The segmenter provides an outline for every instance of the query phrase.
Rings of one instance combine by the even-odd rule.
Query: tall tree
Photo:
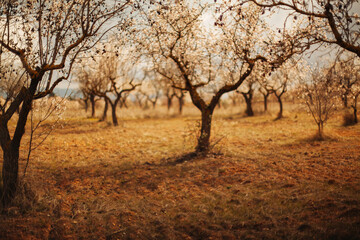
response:
[[[258,61],[265,61],[273,65],[279,65],[298,50],[296,39],[290,33],[284,34],[271,33],[271,29],[266,27],[262,19],[262,10],[254,4],[247,4],[240,14],[236,13],[225,16],[216,24],[219,29],[209,29],[201,19],[212,9],[202,5],[201,1],[197,2],[179,1],[175,4],[171,1],[162,1],[161,5],[149,8],[149,10],[143,9],[143,13],[145,29],[144,34],[138,34],[139,42],[148,54],[152,56],[155,63],[168,62],[175,68],[177,77],[180,81],[175,87],[189,92],[192,102],[201,111],[201,125],[200,134],[196,148],[196,152],[206,154],[210,149],[210,139],[212,116],[215,108],[222,96],[226,93],[236,90],[251,73]],[[269,34],[269,38],[264,39],[265,32]],[[166,76],[167,72],[163,71],[162,75]],[[298,37],[302,35],[297,33]]]
[[[27,80],[16,95],[11,103],[0,115],[0,144],[3,151],[3,164],[2,175],[3,187],[1,195],[2,205],[7,207],[11,202],[17,190],[19,149],[32,103],[36,99],[42,98],[52,92],[59,83],[68,79],[75,59],[83,52],[89,49],[115,26],[110,20],[117,18],[119,20],[129,2],[128,0],[111,1],[107,0],[71,0],[67,1],[53,0],[31,0],[25,1],[5,0],[0,2],[0,11],[2,15],[0,19],[0,64],[4,58],[4,54],[9,54],[17,57],[24,72]],[[11,134],[8,126],[9,120],[13,118],[14,114],[20,107],[19,117],[16,121],[15,131]]]

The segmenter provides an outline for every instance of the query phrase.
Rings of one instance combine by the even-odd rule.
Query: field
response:
[[[334,116],[325,127],[326,141],[317,141],[312,138],[317,129],[311,116],[287,104],[285,118],[275,121],[276,109],[273,114],[261,114],[250,118],[238,113],[243,109],[216,109],[212,129],[213,150],[208,156],[191,158],[186,155],[195,149],[199,113],[188,105],[183,115],[167,114],[164,107],[135,113],[130,110],[119,110],[120,126],[114,127],[109,123],[86,117],[83,110],[69,108],[45,142],[33,151],[25,177],[21,179],[22,185],[14,206],[0,216],[0,239],[360,239],[360,125],[343,127],[340,113]],[[21,153],[21,177],[26,161],[26,135]],[[50,127],[54,122],[50,119],[41,127],[40,132]],[[179,159],[186,160],[177,164]]]

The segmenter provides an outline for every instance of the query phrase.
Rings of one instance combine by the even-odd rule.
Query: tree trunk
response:
[[[84,99],[83,102],[84,100],[84,106],[86,114],[88,110],[89,105],[88,107],[89,103],[88,105],[88,99]]]
[[[184,95],[182,95],[179,99],[178,97],[179,107],[179,115],[181,115],[183,110],[184,102]]]
[[[357,103],[359,94],[356,94],[354,98],[354,104],[352,105],[354,117],[354,123],[356,124],[358,123],[357,110]]]
[[[263,94],[264,102],[264,112],[267,112],[268,108],[267,106],[268,104],[267,105],[268,97],[270,95],[266,94]]]
[[[247,116],[254,116],[254,113],[252,107],[252,95],[250,94],[242,93],[242,94],[244,97],[246,104],[246,110],[245,112]]]
[[[345,93],[343,97],[343,102],[345,110],[347,107],[348,109],[348,93]]]
[[[208,109],[204,109],[206,110],[202,110],[202,112],[201,117],[202,115],[201,124],[201,129],[200,136],[198,140],[198,144],[196,148],[196,152],[204,154],[206,154],[209,152],[210,148],[210,139],[211,127],[212,115],[212,111]]]
[[[353,109],[354,119],[354,123],[357,124],[358,122],[357,113],[357,109],[355,106]]]
[[[9,147],[8,149],[3,151],[3,158],[2,179],[3,183],[2,196],[2,205],[3,207],[7,207],[15,196],[16,191],[18,182],[18,166],[19,152],[19,148],[17,148]]]
[[[95,96],[94,95],[90,95],[89,100],[90,98],[91,106],[91,117],[95,117]]]
[[[116,114],[116,109],[117,103],[114,104],[110,103],[111,107],[113,125],[116,126],[118,126],[118,122]]]
[[[107,116],[108,106],[108,101],[105,97],[105,102],[103,114],[100,120],[98,121],[105,121],[105,120]]]
[[[318,138],[319,140],[323,140],[323,122],[319,121],[318,124]]]
[[[38,84],[42,77],[42,75],[38,78],[32,79],[30,85],[28,89],[23,88],[19,94],[24,94],[21,110],[20,110],[15,130],[13,136],[12,141],[7,127],[7,122],[4,122],[0,117],[0,128],[1,145],[3,152],[3,162],[2,175],[3,187],[1,197],[3,207],[9,206],[15,195],[17,189],[18,179],[18,172],[19,150],[22,137],[25,132],[25,128],[27,120],[28,115],[31,110],[32,106],[33,97],[36,91]]]
[[[277,96],[277,98],[279,105],[279,112],[277,118],[277,119],[281,119],[283,116],[283,104],[281,98],[281,96]]]
[[[167,110],[169,111],[172,105],[172,100],[173,96],[167,96]]]

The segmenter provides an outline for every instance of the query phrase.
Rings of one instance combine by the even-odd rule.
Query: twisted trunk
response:
[[[111,109],[112,117],[112,121],[114,126],[118,126],[118,122],[116,114],[116,112],[117,100],[115,103],[111,103],[110,101]]]
[[[246,110],[245,112],[247,116],[254,116],[254,113],[252,107],[252,94],[248,93],[242,93],[243,96],[245,100],[246,104]]]
[[[211,130],[212,114],[213,110],[206,108],[201,113],[201,127],[200,136],[198,140],[198,146],[197,144],[196,150],[197,152],[205,154],[209,152],[210,148],[210,138]]]
[[[31,110],[33,98],[35,94],[38,85],[43,75],[40,75],[39,77],[32,79],[30,85],[28,89],[24,87],[23,88],[18,95],[17,98],[12,105],[5,114],[9,113],[10,117],[5,115],[0,116],[0,139],[1,147],[3,151],[3,160],[2,177],[3,187],[1,197],[2,206],[5,207],[9,206],[15,196],[18,182],[19,154],[20,143],[24,133],[28,115]],[[11,139],[7,124],[13,113],[9,112],[8,111],[14,108],[18,108],[22,102],[22,106],[18,118],[15,130],[12,139]]]

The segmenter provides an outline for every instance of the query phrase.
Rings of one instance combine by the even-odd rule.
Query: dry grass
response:
[[[324,130],[329,138],[322,142],[311,140],[317,128],[309,116],[294,109],[283,119],[275,121],[276,113],[244,118],[237,109],[218,109],[213,125],[213,142],[218,142],[209,157],[198,157],[180,164],[172,164],[181,156],[192,151],[196,141],[196,128],[199,118],[196,110],[187,107],[182,117],[169,117],[165,109],[141,111],[120,111],[121,123],[119,127],[80,115],[72,110],[65,114],[61,124],[33,154],[28,172],[24,181],[30,184],[36,196],[29,200],[31,204],[20,203],[0,217],[0,238],[5,239],[360,239],[360,126],[341,127],[341,115],[332,119]],[[23,157],[26,149],[22,149]]]

